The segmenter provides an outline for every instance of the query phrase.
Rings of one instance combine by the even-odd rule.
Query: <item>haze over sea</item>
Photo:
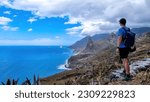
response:
[[[40,78],[46,77],[60,72],[65,70],[64,69],[59,67],[64,64],[65,64],[67,59],[72,55],[72,50],[65,46],[66,47],[54,46],[0,46],[0,82],[6,82],[6,81],[8,78],[13,79],[19,79],[19,83],[25,80],[26,78],[27,77],[32,80],[34,74],[40,76]]]

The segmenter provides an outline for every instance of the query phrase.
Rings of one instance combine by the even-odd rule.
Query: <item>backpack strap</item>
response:
[[[123,27],[122,28],[125,32],[125,36],[122,36],[122,41],[124,42],[126,38],[127,34],[127,30]]]
[[[130,28],[127,29],[124,27],[121,28],[127,33],[127,31],[130,31]]]
[[[121,28],[125,31],[126,36],[125,34],[125,37],[122,37],[123,39],[124,42],[128,33],[127,32],[129,31],[130,33],[130,28],[128,28],[128,30],[126,28],[124,27]]]

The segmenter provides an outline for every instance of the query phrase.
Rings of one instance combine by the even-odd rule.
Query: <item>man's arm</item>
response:
[[[117,39],[117,47],[119,47],[122,41],[122,36],[119,36]]]

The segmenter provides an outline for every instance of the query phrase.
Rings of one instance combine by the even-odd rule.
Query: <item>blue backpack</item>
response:
[[[125,37],[123,39],[124,45],[127,47],[132,48],[130,47],[134,46],[135,40],[135,35],[137,35],[129,30],[131,29],[126,30],[128,29],[123,28],[126,33]]]

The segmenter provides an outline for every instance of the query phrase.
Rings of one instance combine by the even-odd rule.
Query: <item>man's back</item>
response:
[[[122,27],[118,30],[117,34],[118,38],[120,35],[122,38],[122,39],[126,37],[126,31],[124,30],[130,30],[130,28],[126,27]],[[119,47],[120,48],[126,48],[125,43],[124,45],[123,39]]]

